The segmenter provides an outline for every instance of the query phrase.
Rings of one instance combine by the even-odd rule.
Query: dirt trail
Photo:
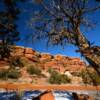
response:
[[[82,86],[74,85],[39,85],[27,84],[13,83],[2,83],[1,85],[0,83],[0,88],[2,88],[3,90],[3,88],[7,90],[39,90],[37,89],[42,90],[85,90],[96,91],[96,90],[100,91],[100,86],[91,86],[87,85],[86,87],[86,85]]]

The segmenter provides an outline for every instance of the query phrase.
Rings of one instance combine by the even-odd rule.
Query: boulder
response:
[[[48,91],[44,92],[44,93],[40,95],[40,99],[38,100],[55,100],[54,95],[53,97],[52,91]]]
[[[64,74],[68,76],[70,78],[72,78],[73,77],[71,73],[69,71],[65,71],[65,73]]]
[[[75,100],[94,100],[92,97],[86,94],[78,94],[74,92],[73,91],[72,95],[74,99]]]
[[[78,96],[78,100],[92,100],[94,99],[90,96],[86,94],[81,94],[79,95]]]

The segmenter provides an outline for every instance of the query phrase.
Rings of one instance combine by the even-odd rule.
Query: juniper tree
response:
[[[22,0],[0,0],[0,2],[3,6],[0,7],[0,58],[9,57],[10,55],[11,45],[12,45],[21,38],[19,38],[19,33],[17,29],[17,26],[16,21],[18,20],[18,16],[20,12],[19,7],[18,9],[17,3],[20,1],[24,1]]]
[[[99,1],[100,0],[97,0],[60,0],[35,0],[35,2],[33,2],[41,8],[37,11],[36,10],[38,9],[34,9],[34,13],[29,23],[30,27],[34,29],[33,38],[33,39],[37,38],[39,39],[45,37],[47,37],[48,41],[48,45],[52,43],[53,45],[62,44],[60,45],[68,43],[72,44],[78,48],[77,52],[80,52],[82,55],[89,63],[98,73],[100,76],[100,47],[92,45],[92,43],[87,39],[85,35],[81,30],[81,28],[85,26],[88,27],[93,27],[93,25],[91,22],[86,16],[91,14],[95,12],[95,11],[99,11],[97,12],[100,13],[100,3],[96,1]]]

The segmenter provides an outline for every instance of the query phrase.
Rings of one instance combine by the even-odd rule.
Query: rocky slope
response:
[[[54,56],[48,53],[41,53],[34,50],[31,49],[33,48],[26,48],[19,46],[14,46],[12,51],[11,54],[11,58],[10,56],[9,60],[4,61],[0,61],[0,69],[8,69],[12,66],[14,66],[18,71],[19,69],[22,75],[18,80],[20,82],[31,82],[32,84],[33,80],[35,80],[34,83],[42,84],[46,84],[47,82],[47,78],[51,76],[49,75],[48,70],[51,68],[62,74],[65,74],[72,79],[72,83],[82,83],[82,79],[79,77],[71,75],[71,73],[76,73],[74,72],[78,73],[81,72],[81,71],[86,69],[86,63],[81,60],[78,58],[69,57],[58,54],[59,55],[54,55]],[[41,69],[43,75],[41,76],[29,75],[29,73],[27,73],[27,67],[31,67],[29,66],[34,66],[40,69]],[[19,63],[20,60],[22,64]],[[41,77],[44,75],[46,77]]]
[[[14,47],[12,54],[11,52],[12,57],[18,57],[18,56],[22,58],[22,57],[27,59],[31,62],[33,63],[37,63],[40,64],[41,69],[48,70],[49,67],[50,69],[50,67],[55,69],[61,72],[70,71],[79,71],[83,70],[86,66],[86,63],[81,60],[79,59],[81,58],[76,58],[64,56],[59,54],[54,56],[48,53],[40,53],[34,50],[31,49],[33,48],[26,48],[18,46]]]

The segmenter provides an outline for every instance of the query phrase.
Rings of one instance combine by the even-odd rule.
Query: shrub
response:
[[[90,73],[93,86],[94,85],[100,85],[100,77],[96,72],[94,73]]]
[[[61,83],[70,83],[71,81],[71,79],[67,77],[69,76],[62,74],[61,75]]]
[[[60,74],[59,73],[55,71],[56,72],[52,73],[49,79],[49,82],[52,84],[61,84],[60,79]]]
[[[7,77],[13,79],[17,79],[21,76],[20,72],[14,69],[12,69],[8,71]]]
[[[41,75],[41,71],[38,67],[30,66],[27,68],[28,73],[31,75],[35,74],[36,75]]]
[[[22,60],[21,62],[21,58],[19,57],[13,57],[10,61],[10,66],[13,67],[23,67],[24,66]]]
[[[6,80],[7,79],[7,75],[8,71],[6,70],[0,70],[0,79]]]
[[[63,84],[67,83],[70,83],[71,81],[67,76],[63,74],[59,74],[58,72],[54,71],[53,71],[49,79],[49,82],[52,84],[60,84],[65,83]]]
[[[83,70],[80,74],[80,75],[82,78],[84,83],[87,84],[100,85],[100,79],[99,75],[95,72],[91,72],[88,70]]]
[[[0,73],[0,79],[1,79],[5,80],[9,78],[13,79],[17,79],[21,76],[20,72],[16,71],[18,70],[12,69],[8,69],[10,70],[3,70],[5,71],[1,70]]]
[[[81,76],[84,83],[87,84],[91,84],[91,77],[90,79],[89,75],[86,70],[82,70],[80,74],[80,76]]]
[[[50,67],[49,66],[48,71],[51,75],[54,71],[54,69]]]

